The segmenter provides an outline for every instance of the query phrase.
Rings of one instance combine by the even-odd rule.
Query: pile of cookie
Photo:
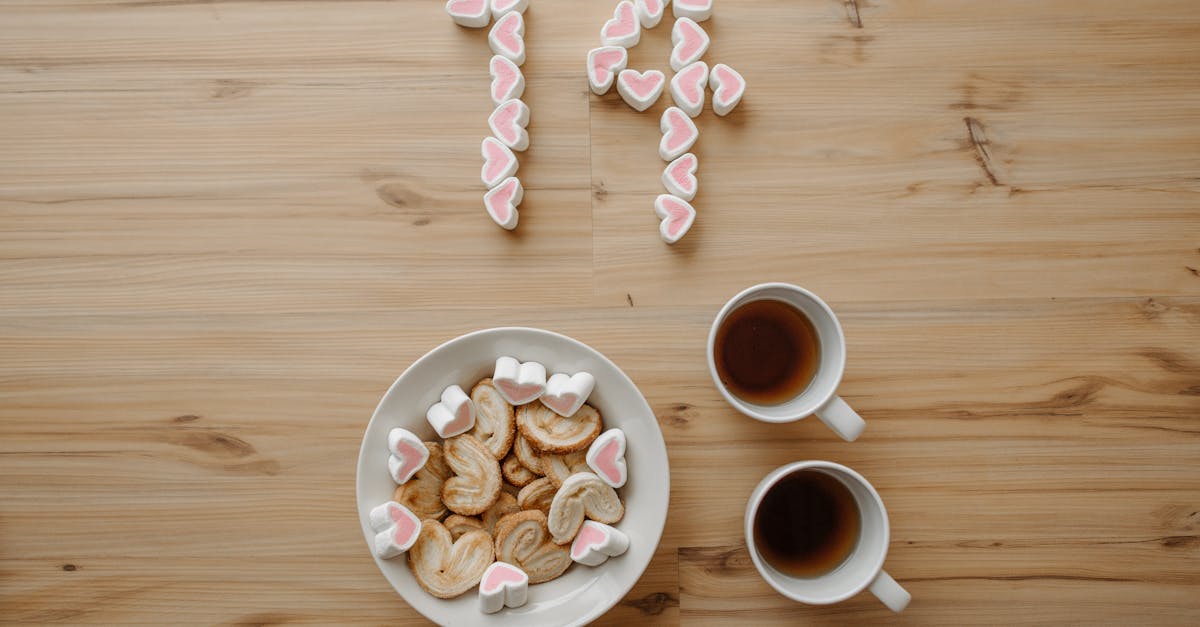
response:
[[[425,416],[442,441],[424,441],[408,430],[394,427],[388,435],[388,471],[397,485],[393,498],[370,512],[377,556],[386,560],[407,553],[408,565],[421,588],[437,598],[454,598],[478,585],[482,610],[489,613],[525,604],[528,585],[554,580],[575,562],[594,567],[628,550],[629,538],[613,526],[624,517],[624,505],[618,491],[627,481],[626,435],[618,428],[605,430],[600,412],[586,402],[596,383],[591,373],[555,374],[547,379],[544,365],[504,356],[497,359],[493,376],[477,382],[467,394],[459,385],[449,385]]]

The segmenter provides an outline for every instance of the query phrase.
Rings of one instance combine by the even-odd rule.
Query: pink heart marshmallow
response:
[[[660,127],[663,133],[659,151],[663,161],[672,161],[690,150],[698,138],[698,130],[691,118],[681,109],[673,106],[665,110],[660,121]]]
[[[582,525],[571,545],[570,554],[574,561],[589,566],[599,566],[612,557],[619,556],[627,551],[630,543],[627,535],[614,527],[594,521],[586,520]]]
[[[392,500],[374,508],[369,514],[369,522],[373,530],[377,532],[374,541],[375,554],[382,559],[389,559],[399,556],[411,548],[419,535],[421,523],[415,514],[402,505]]]
[[[613,14],[613,18],[607,21],[601,30],[601,41],[604,46],[619,46],[627,48],[637,45],[640,40],[640,24],[633,3],[629,0],[623,0],[617,4]]]
[[[627,467],[625,456],[627,443],[624,432],[618,428],[612,428],[601,434],[590,446],[585,456],[586,463],[604,482],[615,488],[621,488],[627,482]]]
[[[643,73],[630,69],[624,69],[617,76],[617,90],[624,100],[633,108],[638,111],[644,111],[656,102],[661,95],[665,85],[665,76],[661,71],[651,70]]]
[[[712,17],[714,0],[673,0],[673,13],[678,18],[688,18],[698,22],[702,22]]]
[[[680,18],[675,23],[672,29],[672,39],[673,47],[670,57],[670,64],[673,70],[678,71],[701,58],[708,50],[711,42],[710,38],[704,29],[691,19],[687,18]]]
[[[446,439],[468,431],[475,425],[475,408],[469,396],[457,385],[450,385],[443,391],[440,401],[432,405],[427,412],[426,416],[429,423],[441,438]]]
[[[660,227],[660,235],[666,244],[673,244],[677,242],[689,231],[693,224],[696,216],[695,210],[688,202],[676,197],[664,194],[658,196],[655,202],[655,211],[657,216],[661,218]]]
[[[598,95],[603,95],[609,91],[616,78],[617,74],[626,68],[628,57],[627,49],[617,46],[604,46],[591,50],[588,55],[587,70],[589,82],[592,92]]]
[[[518,66],[504,56],[494,55],[490,61],[489,66],[490,75],[492,79],[491,88],[491,94],[494,104],[498,106],[508,100],[521,98],[525,89],[525,80],[523,74]]]
[[[698,158],[692,153],[686,153],[668,164],[662,175],[662,183],[671,194],[689,202],[693,200],[698,190],[698,180],[695,174],[698,167]]]
[[[544,405],[561,416],[569,418],[574,415],[587,400],[594,388],[595,382],[594,376],[587,372],[579,372],[569,376],[561,373],[552,375],[546,384],[546,390],[541,399]]]
[[[515,175],[519,167],[519,163],[514,152],[494,137],[486,137],[481,144],[481,152],[484,162],[481,171],[481,180],[488,189],[494,188],[506,179]]]
[[[642,27],[648,29],[656,27],[660,22],[665,11],[665,7],[669,0],[634,0],[635,8],[637,15]]]
[[[472,28],[482,28],[487,26],[491,17],[488,0],[448,0],[444,8],[454,22],[462,26]]]
[[[724,116],[730,113],[740,102],[745,94],[746,82],[742,75],[726,65],[718,63],[713,67],[709,81],[713,91],[713,97],[712,101],[713,111],[719,116]]]
[[[506,606],[512,608],[524,606],[527,601],[529,580],[526,573],[516,566],[497,560],[484,573],[481,579],[479,589],[480,607],[482,612],[490,614],[498,612]]]
[[[670,89],[675,105],[693,118],[699,116],[703,109],[709,76],[709,67],[702,61],[697,61],[680,70],[672,77]]]
[[[489,33],[488,40],[493,53],[506,57],[518,66],[523,65],[526,58],[526,49],[524,40],[525,24],[522,14],[518,12],[511,12],[505,14],[496,21]]]
[[[522,363],[510,356],[501,356],[496,362],[493,377],[493,383],[502,397],[512,405],[522,405],[533,401],[543,396],[547,388],[546,373],[545,367],[540,363],[532,361]]]
[[[517,207],[523,200],[523,187],[519,179],[510,176],[494,188],[485,193],[484,198],[485,210],[497,225],[506,230],[512,230],[516,228],[519,218]]]
[[[425,465],[429,457],[429,451],[420,438],[408,430],[401,428],[393,428],[388,435],[388,445],[389,456],[388,465],[389,473],[397,484],[404,484],[418,471]]]

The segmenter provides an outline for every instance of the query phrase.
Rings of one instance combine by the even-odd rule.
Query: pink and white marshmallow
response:
[[[712,67],[709,83],[713,91],[712,106],[715,113],[719,116],[726,116],[739,104],[745,94],[746,82],[742,75],[725,64],[718,63]]]
[[[678,71],[671,79],[670,88],[674,104],[693,118],[699,116],[703,109],[709,76],[709,67],[702,61],[697,61]]]
[[[694,199],[698,190],[698,180],[695,174],[698,167],[698,159],[694,153],[687,153],[672,161],[664,170],[662,176],[662,183],[669,193],[689,202]]]
[[[484,28],[491,22],[491,13],[488,0],[448,0],[444,8],[454,22],[462,26],[472,28]]]
[[[704,21],[712,17],[714,0],[673,0],[673,13],[678,18],[686,17],[698,22]]]
[[[397,484],[404,484],[418,471],[425,465],[429,457],[429,450],[418,436],[404,428],[394,428],[389,431],[387,447],[389,452],[388,469],[391,476]]]
[[[479,590],[480,607],[482,612],[489,614],[498,612],[505,607],[516,608],[527,604],[529,580],[527,574],[518,567],[505,562],[497,561],[492,564],[484,573],[480,581]]]
[[[404,506],[392,500],[373,508],[369,514],[369,523],[373,531],[377,532],[374,541],[375,554],[382,559],[391,559],[404,553],[412,547],[419,535],[421,523],[417,516]]]
[[[519,179],[515,177],[509,177],[484,194],[484,200],[485,210],[495,223],[506,230],[512,230],[516,228],[519,218],[517,207],[523,201],[523,187]]]
[[[514,176],[520,166],[514,152],[494,137],[487,137],[481,143],[481,154],[484,159],[484,163],[481,170],[481,180],[488,189],[494,188],[508,178]]]
[[[635,8],[638,18],[643,28],[648,29],[656,27],[660,22],[664,14],[666,6],[670,3],[670,0],[634,0]]]
[[[497,390],[505,400],[514,405],[522,405],[541,398],[546,391],[547,387],[546,369],[542,364],[532,361],[522,363],[510,356],[503,356],[497,359],[492,379]]]
[[[541,399],[544,405],[561,416],[568,418],[574,415],[586,401],[594,389],[595,383],[595,377],[587,372],[579,372],[572,375],[557,373],[550,377],[546,384],[546,389]]]
[[[496,21],[489,33],[488,40],[493,53],[506,57],[518,66],[522,65],[526,58],[526,48],[524,39],[525,23],[522,14],[518,12],[511,12],[505,14]]]
[[[494,136],[509,148],[515,151],[525,151],[529,145],[529,135],[526,129],[530,119],[530,109],[524,102],[518,99],[511,99],[500,104],[489,117],[488,124]]]
[[[707,32],[694,21],[688,18],[679,18],[674,24],[671,37],[673,46],[670,58],[670,65],[674,71],[678,71],[702,58],[710,46],[711,40]]]
[[[638,44],[640,40],[641,28],[633,2],[629,0],[621,0],[614,9],[613,18],[607,21],[601,30],[600,37],[602,44],[606,46],[618,46],[629,48]]]
[[[608,92],[615,81],[618,74],[626,68],[628,60],[628,53],[625,48],[617,46],[602,46],[589,51],[587,63],[587,71],[589,83],[592,92],[598,95],[602,95]]]
[[[497,106],[511,99],[518,99],[523,96],[526,84],[523,74],[518,66],[504,56],[494,55],[491,59],[489,65],[489,71],[492,79],[491,88],[491,95],[493,102]]]
[[[475,423],[475,410],[473,402],[459,385],[450,385],[443,391],[440,401],[432,405],[427,412],[426,416],[429,423],[440,437],[444,439],[458,435],[472,429]]]
[[[611,557],[615,557],[623,554],[627,551],[630,543],[627,535],[614,527],[594,521],[586,520],[582,525],[571,545],[570,554],[572,559],[576,562],[593,567],[601,565]]]
[[[612,428],[601,434],[590,446],[585,456],[586,463],[604,482],[615,488],[620,488],[625,485],[628,477],[627,465],[625,458],[627,443],[625,433],[620,428]]]
[[[510,12],[514,12],[523,13],[529,7],[529,0],[491,0],[490,5],[492,17],[497,19]]]
[[[619,73],[616,81],[618,93],[622,96],[626,103],[637,111],[645,111],[657,101],[663,92],[666,82],[665,76],[661,71],[651,70],[643,73],[630,69],[625,69]]]
[[[660,142],[659,152],[662,159],[669,162],[689,151],[696,142],[699,134],[696,126],[692,119],[680,108],[672,106],[665,110],[660,120],[660,126],[663,136]]]
[[[655,203],[655,213],[661,219],[660,226],[660,237],[668,244],[673,244],[679,241],[690,229],[695,221],[696,211],[686,200],[665,194],[657,197]]]

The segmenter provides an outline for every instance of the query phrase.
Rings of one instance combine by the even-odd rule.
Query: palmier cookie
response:
[[[542,468],[540,459],[541,455],[541,451],[537,450],[518,430],[514,443],[513,452],[521,464],[530,472],[538,476],[543,476],[544,472]]]
[[[515,419],[514,408],[500,394],[489,377],[477,383],[471,390],[470,397],[475,407],[476,417],[475,425],[470,433],[480,440],[497,460],[504,459],[511,449],[515,435]]]
[[[572,541],[586,517],[601,523],[610,524],[616,523],[623,517],[624,507],[614,489],[593,473],[583,472],[574,474],[567,478],[554,496],[548,517],[548,527],[556,543],[566,544]]]
[[[586,460],[587,450],[583,450],[565,454],[543,454],[540,459],[545,476],[551,480],[556,488],[561,486],[566,479],[573,474],[580,472],[590,472],[591,470]]]
[[[548,478],[543,477],[534,481],[522,488],[517,497],[517,502],[522,510],[529,510],[536,509],[548,514],[557,490],[552,481]]]
[[[420,519],[441,519],[447,512],[442,500],[442,491],[445,480],[452,475],[452,471],[445,462],[442,445],[435,442],[424,442],[429,452],[429,457],[425,465],[407,482],[398,486],[394,492],[393,499],[410,510]]]
[[[521,511],[516,498],[510,494],[502,492],[494,505],[482,514],[481,518],[482,528],[494,536],[494,532],[497,522],[505,516]]]
[[[517,429],[535,447],[541,451],[552,453],[567,453],[586,449],[601,432],[602,424],[600,413],[589,405],[583,405],[571,418],[563,418],[538,401],[520,406],[517,411]]]
[[[453,540],[456,540],[467,532],[477,530],[483,530],[483,523],[479,518],[463,516],[458,514],[452,514],[442,521],[444,525],[450,533]]]
[[[445,440],[443,444],[443,453],[446,463],[456,475],[447,479],[443,485],[441,493],[442,501],[448,509],[455,513],[467,516],[479,515],[495,503],[501,491],[501,476],[498,462],[477,438],[469,434],[463,434]]]
[[[434,520],[424,520],[418,538],[407,554],[409,567],[420,586],[433,596],[445,599],[456,597],[477,585],[486,569],[494,560],[494,545],[490,536],[483,530],[467,531],[455,541],[444,525]]]
[[[495,535],[495,553],[498,560],[516,565],[529,575],[529,584],[545,582],[556,578],[563,573],[572,562],[569,548],[554,543],[546,527],[546,515],[538,510],[528,510],[506,516],[497,523]]]
[[[508,456],[501,462],[501,469],[504,480],[510,484],[519,488],[526,486],[529,483],[538,478],[538,475],[524,466],[516,456],[515,453],[510,452]]]

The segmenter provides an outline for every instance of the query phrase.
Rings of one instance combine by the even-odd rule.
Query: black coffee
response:
[[[846,560],[855,548],[860,534],[861,517],[853,495],[841,481],[823,472],[812,470],[800,470],[786,476],[769,489],[758,507],[754,521],[753,536],[760,555],[778,571],[796,577],[816,577],[834,570]]]
[[[731,312],[718,328],[713,349],[719,379],[736,396],[751,403],[770,405],[783,403],[803,392],[815,376],[820,360],[820,345],[816,330],[805,314],[789,304],[775,300],[761,300],[745,304]]]

